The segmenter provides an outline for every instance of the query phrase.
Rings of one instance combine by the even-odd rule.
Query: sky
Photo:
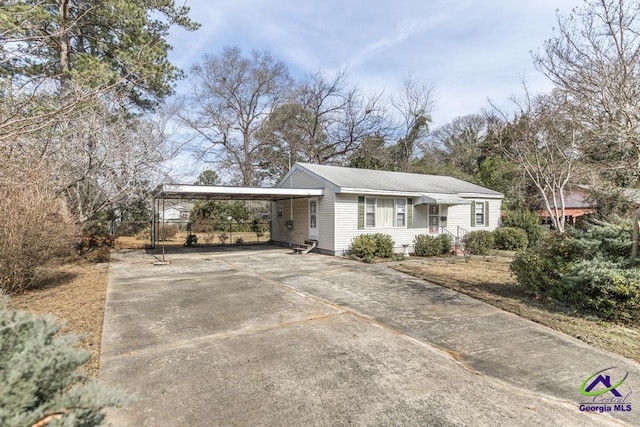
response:
[[[213,2],[209,0],[177,0],[191,8],[190,16],[202,26],[197,32],[174,30],[168,41],[174,46],[169,59],[188,74],[192,65],[201,62],[204,54],[217,55],[227,46],[238,46],[246,56],[253,50],[268,51],[276,59],[285,63],[294,78],[319,71],[331,77],[338,70],[347,70],[349,82],[368,93],[383,92],[390,95],[400,89],[403,78],[410,76],[414,81],[433,85],[438,93],[431,128],[442,126],[458,116],[479,113],[488,106],[488,99],[501,106],[507,106],[509,96],[521,94],[523,78],[534,92],[548,90],[551,86],[547,79],[534,68],[531,53],[543,47],[544,41],[552,37],[557,13],[567,15],[583,0],[252,0],[240,0]],[[187,89],[186,81],[177,86],[177,93]]]

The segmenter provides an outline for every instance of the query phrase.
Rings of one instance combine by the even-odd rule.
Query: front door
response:
[[[317,199],[309,199],[309,231],[308,235],[310,240],[318,240],[319,233],[318,232],[318,210],[317,206],[318,204]]]
[[[440,205],[428,205],[428,216],[429,234],[440,234]]]

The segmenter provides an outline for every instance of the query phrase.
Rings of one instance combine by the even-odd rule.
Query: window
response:
[[[365,223],[367,228],[379,228],[406,227],[407,221],[407,199],[377,198],[368,198],[367,196],[365,206]]]
[[[396,227],[405,227],[406,223],[406,200],[404,199],[396,199],[395,204],[396,202]]]
[[[310,228],[316,228],[317,226],[317,202],[315,201],[310,201],[309,204],[309,211],[310,215],[309,216],[310,224]]]
[[[276,204],[277,216],[278,218],[282,218],[283,214],[283,202],[281,201],[277,201]]]
[[[376,223],[375,222],[376,202],[376,198],[367,198],[366,201],[366,227],[375,227]]]
[[[478,225],[484,225],[485,223],[485,203],[481,202],[476,202],[475,205],[475,224]]]

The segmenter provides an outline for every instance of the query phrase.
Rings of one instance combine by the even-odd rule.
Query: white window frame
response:
[[[376,228],[376,221],[377,217],[376,213],[377,207],[377,198],[373,198],[365,197],[365,228]],[[372,218],[372,226],[370,223],[370,218]],[[373,208],[371,213],[369,207]],[[373,200],[372,204],[368,203]]]
[[[397,198],[394,202],[394,224],[396,228],[407,228],[407,199]],[[399,215],[402,215],[402,223],[403,224],[399,225]],[[400,206],[402,206],[402,212],[400,212]]]
[[[485,226],[486,215],[485,208],[485,202],[483,201],[476,201],[475,204],[475,225],[478,226]],[[482,221],[478,221],[478,216],[481,215]]]
[[[407,228],[407,209],[409,208],[409,204],[407,198],[379,197],[365,197],[365,228],[370,229],[381,228],[379,229],[396,228]],[[378,205],[378,199],[394,200],[393,222],[391,226],[385,227],[378,227],[378,217],[377,213]],[[399,213],[402,215],[402,225],[398,225],[398,217]],[[399,205],[404,208],[404,212],[399,212]]]

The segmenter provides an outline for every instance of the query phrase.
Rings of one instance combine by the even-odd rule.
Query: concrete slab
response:
[[[314,254],[291,256],[286,249],[205,252],[201,250],[170,253],[168,266],[153,266],[154,257],[139,251],[115,253],[111,264],[103,340],[101,378],[108,383],[123,388],[135,398],[127,407],[109,413],[109,421],[117,425],[404,425],[640,425],[640,403],[637,396],[628,396],[631,412],[588,413],[579,411],[579,404],[587,399],[579,394],[580,383],[591,373],[613,366],[630,374],[619,391],[632,392],[640,388],[640,365],[588,345],[465,296],[379,265],[370,265]]]

